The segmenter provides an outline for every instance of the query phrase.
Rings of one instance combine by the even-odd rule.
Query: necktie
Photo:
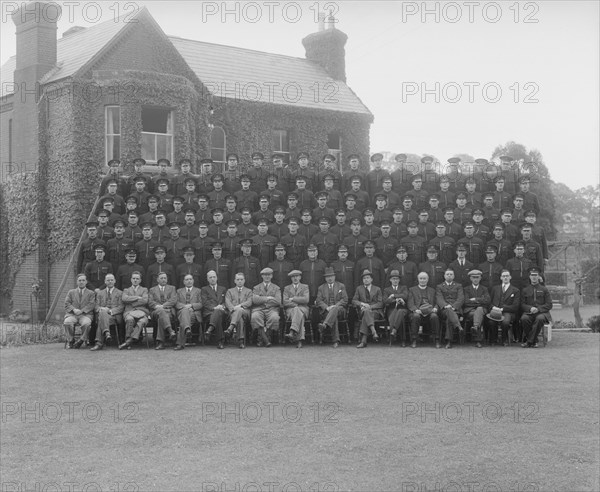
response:
[[[160,289],[160,293],[161,303],[165,302],[164,301],[164,287],[161,287]]]
[[[241,302],[241,295],[242,289],[240,288],[238,288],[238,304],[242,303]]]
[[[503,289],[503,293],[505,293],[507,289],[507,285],[505,283],[502,288]]]
[[[366,298],[369,303],[371,299],[370,296],[370,288],[366,288],[365,291],[366,289]]]
[[[189,304],[191,299],[191,289],[188,288],[186,294],[186,303]]]
[[[81,303],[83,294],[83,289],[79,289],[79,300]]]
[[[112,303],[111,301],[112,293],[112,289],[109,289],[108,292],[108,301],[109,307],[110,307]]]

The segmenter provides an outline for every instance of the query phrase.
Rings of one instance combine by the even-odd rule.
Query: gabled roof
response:
[[[48,83],[57,81],[73,75],[114,39],[117,34],[129,24],[118,20],[110,20],[79,31],[66,37],[61,37],[57,43],[57,64],[56,68],[47,73],[40,82]],[[16,67],[16,57],[12,56],[1,68],[2,97],[12,93],[13,74]]]
[[[179,38],[174,36],[168,37],[195,73],[213,95],[244,100],[356,113],[371,115],[369,110],[349,87],[343,82],[332,79],[322,67],[305,59],[229,46]]]
[[[199,79],[213,95],[250,101],[265,102],[291,106],[364,114],[372,117],[371,113],[354,92],[343,82],[332,79],[322,67],[305,59],[198,41],[169,36],[170,41]],[[57,40],[57,66],[43,77],[40,83],[51,83],[74,75],[80,70],[93,63],[94,59],[107,49],[124,30],[135,25],[130,17],[127,22],[109,20]],[[14,55],[2,66],[0,76],[2,96],[11,94],[16,60]],[[146,16],[156,23],[144,6],[135,16]]]

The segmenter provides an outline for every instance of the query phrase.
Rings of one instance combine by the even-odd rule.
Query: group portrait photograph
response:
[[[239,492],[282,491],[523,492],[600,491],[600,3],[584,0],[490,2],[414,1],[101,1],[1,0],[0,75],[0,491],[166,491]]]

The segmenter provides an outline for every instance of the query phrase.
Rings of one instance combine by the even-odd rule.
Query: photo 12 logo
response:
[[[320,14],[327,11],[330,22],[336,23],[335,17],[339,11],[339,5],[335,2],[314,2],[310,3],[293,1],[289,2],[267,1],[260,2],[250,1],[221,2],[203,1],[201,5],[201,23],[213,22],[228,23],[251,23],[266,22],[273,23],[277,22],[296,23],[308,16],[316,23],[320,21]]]
[[[140,6],[135,2],[130,1],[98,2],[94,1],[36,2],[23,1],[19,2],[11,1],[2,1],[1,6],[2,24],[10,21],[13,15],[17,15],[19,23],[33,20],[37,23],[44,22],[58,22],[65,19],[71,24],[81,19],[87,23],[92,24],[111,19],[115,22],[124,23],[136,23],[135,15],[140,11]]]
[[[444,82],[422,82],[406,81],[401,84],[402,103],[414,102],[419,101],[423,103],[439,103],[443,102],[453,104],[464,102],[471,103],[485,102],[492,104],[498,103],[504,98],[509,98],[515,104],[521,103],[532,104],[540,102],[536,97],[540,89],[536,82],[515,82],[508,86],[492,81],[484,82],[468,81],[458,82],[454,81]]]
[[[434,2],[401,2],[401,8],[402,22],[440,23],[444,22],[453,24],[461,22],[476,23],[474,22],[497,23],[504,19],[516,23],[539,23],[537,15],[540,9],[538,2],[478,2],[474,1],[458,2],[451,1],[445,2]]]

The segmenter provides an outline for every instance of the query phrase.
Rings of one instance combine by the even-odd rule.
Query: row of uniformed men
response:
[[[350,189],[349,178],[355,175],[363,179],[364,188],[371,196],[381,188],[382,180],[386,177],[391,177],[394,190],[399,193],[409,191],[416,175],[425,179],[424,188],[430,192],[438,190],[440,181],[444,178],[448,180],[451,192],[462,191],[467,181],[471,179],[480,191],[494,191],[496,178],[503,177],[506,184],[506,191],[512,194],[517,191],[517,182],[521,176],[530,176],[529,171],[521,175],[519,168],[511,163],[512,158],[505,156],[500,157],[502,164],[498,166],[484,159],[476,159],[474,166],[466,165],[462,166],[460,158],[455,157],[448,159],[448,164],[442,166],[429,156],[423,157],[419,163],[407,162],[406,154],[398,154],[395,159],[397,168],[391,172],[382,167],[383,155],[377,152],[370,157],[372,168],[369,172],[361,165],[359,154],[348,155],[346,169],[342,175],[335,156],[328,154],[324,155],[320,165],[309,165],[309,153],[302,152],[297,155],[295,164],[284,165],[284,157],[281,153],[272,155],[272,165],[264,165],[265,157],[261,152],[254,152],[252,156],[252,166],[240,166],[238,154],[232,153],[228,154],[225,169],[221,175],[225,184],[225,189],[232,193],[240,189],[240,177],[245,173],[252,182],[252,190],[259,192],[266,188],[269,175],[274,175],[279,182],[279,187],[285,192],[291,191],[295,185],[297,176],[301,175],[307,177],[307,188],[312,191],[318,189],[324,175],[332,174],[337,189],[345,191]],[[101,191],[105,192],[107,181],[114,177],[118,180],[119,192],[123,197],[134,191],[135,180],[140,177],[146,180],[148,192],[158,192],[158,180],[162,178],[172,178],[173,187],[171,191],[177,194],[184,194],[187,180],[197,185],[200,192],[212,191],[213,159],[204,159],[200,161],[202,168],[200,174],[193,174],[191,170],[192,164],[189,159],[182,159],[179,163],[180,172],[174,175],[168,171],[172,164],[167,158],[161,158],[157,162],[159,172],[154,175],[144,173],[145,159],[138,158],[133,161],[135,170],[131,175],[121,176],[120,171],[120,160],[109,160],[109,172],[102,184]]]

